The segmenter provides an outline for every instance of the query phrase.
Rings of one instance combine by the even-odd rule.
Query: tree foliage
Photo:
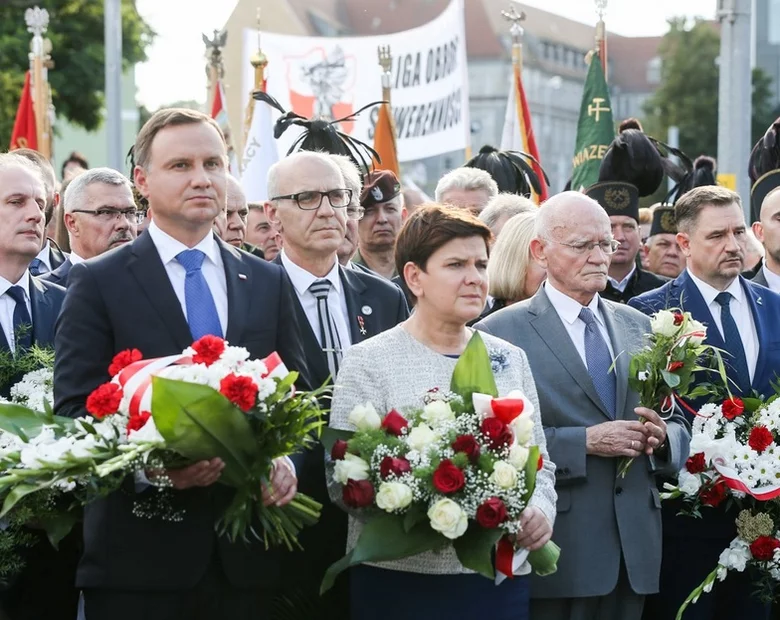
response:
[[[676,126],[680,129],[680,148],[692,158],[702,154],[715,155],[717,151],[719,70],[717,60],[720,50],[720,35],[711,22],[697,20],[692,23],[683,18],[675,18],[669,21],[670,28],[660,44],[659,53],[662,61],[661,82],[654,94],[645,104],[648,132],[660,138],[666,137],[669,126]],[[757,67],[752,73],[752,101],[751,138],[754,143],[774,119],[770,92],[771,78]]]
[[[49,24],[46,36],[51,40],[54,68],[48,72],[53,102],[58,116],[89,130],[98,129],[102,120],[101,113],[104,103],[104,16],[102,0],[38,0],[34,4],[49,11]],[[28,53],[32,35],[27,30],[24,18],[24,8],[34,3],[23,0],[0,4],[0,148],[8,147],[26,71],[29,67]],[[138,13],[132,0],[122,0],[122,31],[123,61],[125,69],[146,59],[145,51],[154,34]]]

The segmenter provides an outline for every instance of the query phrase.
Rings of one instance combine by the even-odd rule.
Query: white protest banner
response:
[[[421,27],[389,35],[358,37],[304,37],[264,32],[260,33],[264,52],[268,58],[266,91],[278,101],[285,110],[292,110],[306,117],[321,115],[331,119],[344,118],[370,102],[381,100],[381,72],[377,58],[377,47],[390,45],[392,55],[392,104],[398,135],[397,145],[399,161],[410,161],[466,148],[470,132],[464,13],[463,0],[452,0],[441,15]],[[374,125],[378,114],[378,107],[360,114],[355,121],[342,123],[340,130],[372,146]],[[248,60],[257,48],[258,32],[247,28],[244,32],[244,65],[243,88],[244,100],[248,99],[254,83],[253,69]],[[292,126],[278,139],[279,155],[284,155],[301,131]],[[275,121],[279,114],[275,109],[272,114]]]

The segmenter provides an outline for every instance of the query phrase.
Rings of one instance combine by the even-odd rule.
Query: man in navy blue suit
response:
[[[231,344],[245,347],[255,359],[277,351],[290,369],[299,370],[306,382],[308,374],[292,303],[292,290],[282,269],[222,242],[211,232],[214,219],[226,206],[227,153],[223,135],[214,120],[198,111],[168,108],[153,115],[138,134],[135,145],[135,182],[154,214],[147,232],[132,242],[89,261],[71,267],[68,293],[56,331],[55,400],[56,413],[73,417],[84,415],[86,398],[95,387],[109,379],[107,368],[117,352],[136,347],[148,358],[176,354],[206,333],[225,337]],[[156,492],[129,478],[123,489],[89,505],[84,512],[84,552],[77,575],[77,585],[83,589],[87,620],[166,619],[171,618],[253,620],[267,617],[269,602],[278,583],[282,550],[265,551],[262,544],[231,543],[214,532],[214,524],[232,497],[231,491],[216,484],[224,465],[218,458],[167,472],[175,490],[174,502],[185,514],[180,522],[135,516],[134,507],[139,496]],[[262,496],[266,502],[282,505],[292,500],[298,482],[290,462],[278,460]]]
[[[677,278],[658,289],[633,298],[628,304],[648,314],[667,308],[682,308],[707,326],[707,343],[725,351],[724,359],[734,395],[756,394],[767,397],[773,393],[770,383],[780,368],[780,330],[777,323],[780,312],[780,296],[742,277],[746,245],[746,224],[739,195],[723,187],[703,186],[689,191],[674,205],[678,229],[677,240],[687,260],[687,269]],[[672,502],[664,505],[664,541],[660,593],[647,600],[644,618],[655,620],[673,619],[682,601],[716,565],[720,554],[734,537],[736,512],[717,508],[704,508],[701,519],[676,515],[680,507]],[[768,617],[769,608],[750,596],[753,588],[747,573],[734,573],[686,611],[686,617],[695,620],[712,620],[740,618],[760,619]],[[691,403],[694,408],[703,403]]]

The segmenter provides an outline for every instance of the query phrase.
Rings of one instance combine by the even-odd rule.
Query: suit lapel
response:
[[[183,350],[192,343],[192,338],[188,324],[159,255],[149,234],[142,234],[132,243],[130,260],[128,262],[128,269],[133,275],[144,292],[150,304],[154,308],[178,347]]]
[[[761,379],[764,375],[764,367],[766,363],[766,347],[762,346],[762,342],[766,342],[770,332],[768,322],[768,318],[764,309],[764,305],[763,296],[757,288],[752,286],[740,276],[740,281],[746,296],[753,318],[756,331],[758,346],[758,352],[755,370],[753,376],[753,385],[759,385]]]
[[[543,289],[540,289],[533,299],[529,308],[530,312],[536,316],[531,319],[531,325],[537,332],[540,338],[555,356],[583,391],[607,418],[612,419],[611,415],[605,408],[596,391],[589,373],[560,318]]]
[[[252,272],[244,263],[239,251],[219,239],[217,239],[224,265],[227,286],[228,310],[227,330],[225,337],[231,343],[241,342],[241,335],[247,323],[249,308],[250,297],[249,293],[252,289]]]
[[[681,284],[681,295],[680,304],[683,310],[691,313],[692,316],[707,326],[707,332],[706,343],[721,349],[725,349],[725,343],[708,307],[698,288],[695,283],[691,280],[686,271],[677,279]]]
[[[601,300],[600,307],[610,339],[615,358],[614,367],[616,382],[616,418],[621,418],[626,406],[628,382],[629,354],[623,335],[623,331],[619,328],[619,318],[614,307]]]
[[[345,294],[348,315],[347,320],[353,345],[376,333],[372,328],[375,324],[370,315],[374,313],[364,296],[366,285],[357,274],[349,269],[339,267],[340,275]],[[363,309],[371,309],[371,312],[367,312]]]
[[[56,320],[52,300],[46,289],[35,277],[30,277],[30,294],[32,314],[33,342],[41,346],[45,346],[53,344],[53,327]]]

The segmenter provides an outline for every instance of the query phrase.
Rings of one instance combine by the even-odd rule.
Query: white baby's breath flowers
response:
[[[458,538],[464,534],[468,526],[468,516],[456,502],[448,498],[443,498],[434,503],[429,509],[427,515],[430,521],[431,528],[439,532],[444,536],[452,540]]]
[[[365,404],[355,406],[348,416],[348,422],[361,431],[371,430],[380,428],[381,424],[381,419],[371,402]]]
[[[341,484],[346,484],[349,479],[357,481],[368,479],[370,468],[368,463],[361,458],[352,454],[346,453],[344,459],[335,461],[334,470],[334,479]]]

